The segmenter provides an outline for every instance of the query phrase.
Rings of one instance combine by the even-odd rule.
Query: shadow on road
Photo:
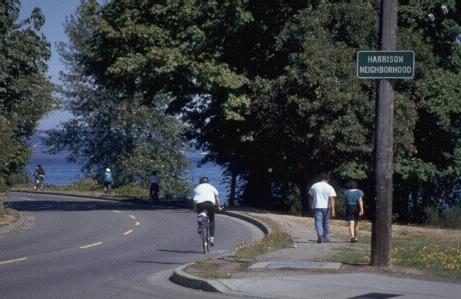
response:
[[[182,203],[176,203],[160,204],[153,206],[151,204],[139,202],[132,202],[126,201],[122,202],[110,201],[105,202],[103,201],[73,201],[65,200],[67,201],[53,200],[34,200],[32,201],[10,201],[6,203],[8,207],[18,211],[79,211],[102,210],[142,210],[165,209],[190,209],[189,205]]]
[[[172,262],[156,261],[134,261],[137,263],[141,263],[154,264],[171,265],[183,265],[188,262]]]
[[[163,249],[159,249],[157,250],[163,252],[180,253],[185,253],[187,254],[192,253],[196,254],[195,253],[201,254],[203,253],[202,251],[186,250],[173,250]]]

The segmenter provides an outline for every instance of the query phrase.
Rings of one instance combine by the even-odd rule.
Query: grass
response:
[[[235,249],[235,258],[240,259],[248,259],[255,258],[258,256],[290,246],[293,242],[289,234],[284,231],[278,223],[266,217],[259,216],[254,214],[249,214],[253,217],[263,222],[267,225],[271,227],[272,233],[265,236],[262,240],[250,243],[245,242],[241,242]]]
[[[13,223],[19,218],[19,212],[16,212],[18,211],[12,209],[6,208],[3,215],[0,214],[0,227],[3,226]]]
[[[411,226],[393,225],[393,234],[391,259],[394,270],[406,274],[416,274],[426,276],[445,278],[458,280],[461,279],[461,230],[432,228]],[[359,243],[352,246],[346,246],[337,253],[331,260],[348,264],[363,265],[368,265],[370,262],[370,235],[371,225],[368,223],[365,227],[361,229],[362,236]],[[340,228],[335,229],[347,233],[347,227]]]

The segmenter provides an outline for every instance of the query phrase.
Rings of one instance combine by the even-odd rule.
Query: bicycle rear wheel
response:
[[[202,245],[203,253],[205,254],[207,253],[208,241],[208,236],[206,227],[202,226],[201,235],[202,241]]]

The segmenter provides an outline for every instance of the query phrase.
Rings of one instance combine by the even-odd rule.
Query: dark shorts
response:
[[[198,203],[197,206],[197,212],[199,213],[202,211],[206,210],[207,213],[210,221],[210,223],[214,223],[215,219],[215,204],[209,201],[205,201],[207,202]]]
[[[150,193],[158,193],[159,191],[159,184],[155,183],[151,183],[150,186]]]
[[[359,212],[360,210],[358,205],[346,205],[346,219],[350,221],[352,220],[355,221],[359,221]]]

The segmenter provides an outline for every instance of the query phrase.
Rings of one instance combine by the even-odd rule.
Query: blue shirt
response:
[[[347,190],[344,192],[344,196],[347,205],[358,205],[359,199],[364,196],[363,190],[357,189],[353,191],[351,190]]]
[[[106,183],[111,183],[113,182],[112,173],[107,171],[104,173],[104,177],[103,181]]]

